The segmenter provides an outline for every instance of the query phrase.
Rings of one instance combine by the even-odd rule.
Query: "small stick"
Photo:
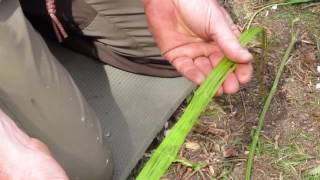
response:
[[[240,95],[242,103],[242,105],[244,109],[244,115],[246,121],[247,119],[247,111],[245,102],[244,97],[244,92],[243,94],[242,90],[240,90]]]
[[[304,10],[305,9],[319,5],[320,5],[320,2],[315,2],[317,3],[314,3],[307,5],[301,8]]]
[[[249,20],[244,26],[244,29],[247,30],[250,28],[256,16],[260,13],[266,9],[270,8],[274,6],[283,6],[297,4],[310,2],[313,0],[301,0],[297,1],[291,1],[290,3],[290,1],[282,3],[275,3],[267,5],[261,8],[254,12],[254,13]]]

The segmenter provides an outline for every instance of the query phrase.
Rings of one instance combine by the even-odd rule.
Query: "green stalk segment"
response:
[[[262,111],[260,115],[258,125],[252,140],[250,147],[250,151],[248,156],[245,179],[247,180],[251,180],[251,176],[253,164],[254,157],[256,149],[257,144],[260,136],[261,131],[263,127],[266,115],[268,111],[272,100],[274,95],[275,95],[279,82],[285,66],[294,47],[295,43],[297,39],[297,35],[299,33],[292,35],[292,38],[288,48],[281,62],[271,89],[269,94],[266,100]]]
[[[207,78],[205,82],[198,88],[193,97],[190,103],[183,114],[180,119],[170,131],[170,132],[155,151],[136,179],[139,180],[155,180],[159,179],[164,175],[171,164],[176,158],[177,155],[188,134],[197,121],[199,116],[203,112],[226,78],[230,73],[234,71],[237,65],[228,59],[224,57],[221,61],[210,74]],[[254,39],[257,34],[264,30],[261,28],[251,28],[242,34],[240,38],[240,43],[244,46]]]

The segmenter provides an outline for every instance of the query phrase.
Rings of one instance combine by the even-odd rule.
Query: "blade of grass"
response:
[[[318,166],[304,174],[303,179],[306,180],[316,180],[320,179],[320,165]]]
[[[253,164],[253,160],[255,155],[256,148],[260,135],[262,129],[264,124],[265,118],[270,106],[272,100],[274,95],[275,95],[279,82],[285,66],[294,48],[294,46],[297,40],[297,34],[299,33],[294,33],[292,36],[291,42],[290,43],[283,58],[282,59],[276,75],[276,76],[269,94],[266,100],[262,111],[260,115],[258,125],[252,140],[250,147],[250,151],[248,157],[246,171],[245,179],[247,180],[251,180],[251,176]]]
[[[256,16],[260,13],[266,9],[270,8],[274,6],[281,6],[292,5],[304,3],[311,2],[314,0],[288,0],[286,1],[285,1],[281,3],[273,3],[265,6],[261,8],[254,12],[254,13],[244,27],[245,27],[246,30],[250,28]]]
[[[191,168],[196,171],[197,171],[205,167],[206,165],[204,163],[200,162],[192,162],[185,159],[177,159],[173,162],[175,163],[179,163],[183,165],[184,166]]]
[[[237,65],[227,58],[223,58],[216,68],[212,71],[204,83],[199,87],[187,108],[179,120],[152,155],[150,159],[144,167],[136,179],[139,180],[144,180],[148,179],[153,180],[160,179],[167,170],[171,164],[176,158],[178,152],[184,142],[186,137],[190,131],[197,121],[199,115],[203,112],[226,78],[232,71],[234,71]],[[242,34],[240,38],[240,43],[244,46],[254,39],[257,34],[264,30],[261,28],[251,28]]]

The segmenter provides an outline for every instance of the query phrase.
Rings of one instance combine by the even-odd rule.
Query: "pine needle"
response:
[[[298,33],[293,33],[291,41],[285,54],[281,61],[280,65],[277,72],[276,76],[269,94],[266,100],[262,111],[260,115],[258,125],[252,140],[252,142],[250,146],[250,151],[248,156],[245,179],[247,180],[251,180],[251,176],[254,158],[256,149],[260,135],[262,129],[264,124],[265,118],[270,106],[272,100],[277,90],[278,85],[285,66],[294,48],[294,46],[297,40],[297,37]]]
[[[188,134],[197,121],[201,113],[205,111],[206,107],[217,92],[219,88],[230,73],[234,71],[237,65],[228,59],[224,57],[218,65],[210,74],[204,83],[199,87],[187,108],[179,120],[152,155],[150,159],[140,173],[136,179],[139,180],[156,180],[161,178],[165,174],[167,170],[170,166],[175,160],[178,153]],[[251,28],[242,34],[240,38],[240,43],[244,46],[254,39],[257,34],[264,30],[261,28]]]

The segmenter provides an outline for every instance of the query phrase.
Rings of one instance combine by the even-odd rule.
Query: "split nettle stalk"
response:
[[[205,82],[198,88],[193,97],[190,103],[181,117],[174,127],[170,131],[170,132],[164,139],[157,149],[153,153],[150,159],[144,167],[138,176],[136,180],[154,180],[159,179],[165,174],[167,170],[170,166],[176,159],[178,153],[188,134],[196,123],[200,115],[206,108],[209,103],[217,92],[219,88],[230,73],[234,71],[237,65],[227,58],[225,56],[221,61],[210,74],[207,78]],[[245,32],[241,35],[240,40],[241,45],[245,46],[256,37],[259,33],[263,31],[263,28],[251,28]]]

